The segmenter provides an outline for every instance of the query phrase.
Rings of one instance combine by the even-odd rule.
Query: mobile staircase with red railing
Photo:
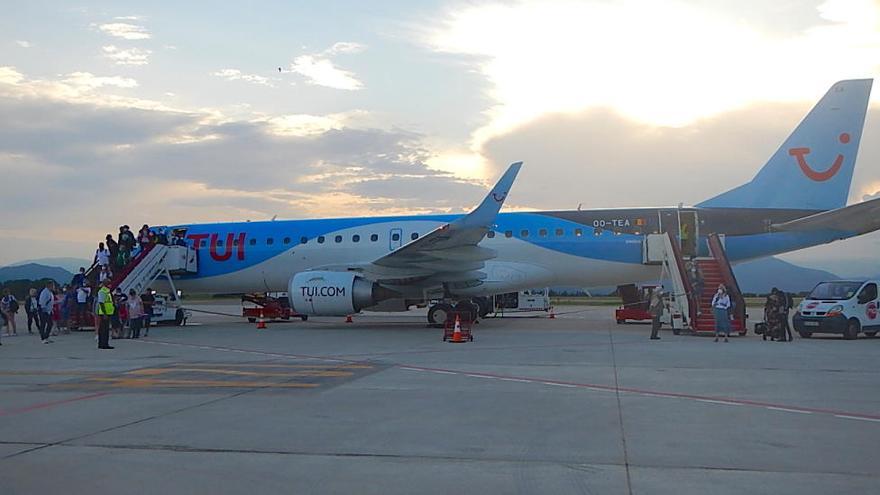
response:
[[[747,318],[745,302],[719,236],[711,233],[708,238],[710,257],[700,258],[695,259],[700,271],[703,282],[703,286],[698,298],[699,304],[698,308],[692,308],[692,330],[696,332],[714,332],[716,326],[711,303],[719,285],[723,283],[726,287],[731,301],[731,332],[745,335],[747,330],[745,322]]]

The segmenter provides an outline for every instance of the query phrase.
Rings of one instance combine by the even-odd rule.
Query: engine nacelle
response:
[[[364,308],[377,305],[380,301],[394,297],[395,293],[357,275],[351,272],[310,271],[295,274],[290,281],[288,294],[291,306],[297,313],[318,316],[342,316],[356,313]]]

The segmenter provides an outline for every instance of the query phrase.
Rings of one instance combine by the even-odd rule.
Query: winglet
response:
[[[522,165],[522,162],[515,162],[509,166],[507,170],[477,208],[467,215],[452,223],[457,227],[489,227],[494,221],[507,196]]]

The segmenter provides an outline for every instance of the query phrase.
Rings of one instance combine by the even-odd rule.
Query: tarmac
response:
[[[711,337],[679,335],[663,330],[661,341],[648,341],[649,325],[615,325],[610,307],[562,307],[554,320],[544,314],[485,319],[474,327],[474,343],[443,343],[441,330],[424,327],[424,310],[401,314],[356,315],[351,325],[338,318],[313,318],[306,322],[271,323],[265,331],[235,318],[197,312],[186,327],[156,327],[142,340],[112,340],[115,350],[98,350],[91,332],[59,336],[46,346],[35,336],[3,337],[0,355],[0,491],[3,495],[45,493],[163,493],[552,494],[855,494],[880,493],[880,385],[877,361],[880,339],[798,338],[792,343],[766,342],[752,334],[716,344]],[[192,308],[222,313],[240,312],[237,306],[209,305]]]

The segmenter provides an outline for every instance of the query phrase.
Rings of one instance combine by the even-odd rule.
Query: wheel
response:
[[[811,332],[805,331],[798,331],[798,334],[803,338],[811,338],[812,334]]]
[[[300,315],[300,318],[302,322],[308,321],[308,315]]]
[[[256,322],[256,318],[252,318],[251,317],[247,318],[248,322],[253,324],[254,323]]]
[[[680,335],[681,331],[681,330],[677,328],[673,328],[672,331],[674,335]]]
[[[429,325],[437,327],[442,327],[453,312],[453,309],[451,305],[444,303],[439,303],[430,307],[427,317],[428,323]]]
[[[738,335],[742,337],[746,336],[747,332],[745,331],[741,331],[737,333],[739,334]]]
[[[616,322],[618,324],[624,324],[625,322],[625,320],[623,319],[617,319]]]
[[[459,313],[462,320],[474,322],[476,320],[479,314],[479,309],[477,305],[468,300],[463,300],[456,303],[454,310]]]
[[[181,326],[185,324],[185,311],[179,308],[176,310],[175,317],[175,323],[177,326]]]
[[[478,314],[480,318],[482,318],[489,314],[492,310],[492,305],[490,300],[486,297],[477,297],[470,300],[478,307]]]
[[[866,336],[871,337],[875,337],[878,332],[876,331],[871,331],[869,332],[864,332]]]
[[[860,325],[858,320],[853,319],[848,322],[848,324],[843,337],[847,340],[853,340],[857,338],[860,331]]]

